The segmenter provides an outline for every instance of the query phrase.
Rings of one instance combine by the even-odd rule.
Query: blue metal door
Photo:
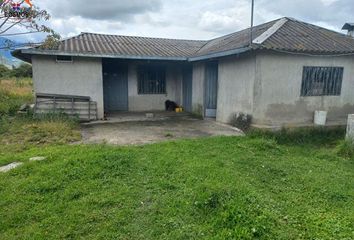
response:
[[[205,116],[208,117],[216,117],[217,102],[218,82],[218,63],[216,62],[206,63],[205,80]]]
[[[192,112],[192,76],[193,70],[192,72],[192,67],[187,67],[184,69],[183,76],[183,106],[186,112]]]
[[[128,111],[128,78],[127,67],[123,66],[118,66],[114,68],[114,71],[106,71],[103,73],[104,91],[104,103],[106,112],[119,111]]]

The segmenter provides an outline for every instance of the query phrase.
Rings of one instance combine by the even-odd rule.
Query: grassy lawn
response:
[[[0,239],[354,239],[354,157],[342,142],[345,133],[342,129],[324,130],[305,130],[293,132],[267,133],[256,132],[246,137],[220,137],[178,141],[135,147],[118,147],[103,145],[68,145],[79,138],[77,124],[68,120],[52,119],[35,120],[28,117],[6,117],[7,128],[0,124],[3,130],[0,134],[0,165],[15,161],[25,162],[22,166],[7,173],[0,173]],[[28,162],[29,157],[44,156],[48,159],[40,162]],[[35,130],[28,130],[27,125],[35,124]]]
[[[25,103],[29,104],[33,102],[32,85],[31,79],[6,79],[4,80],[0,80],[0,157],[10,153],[11,154],[34,147],[39,147],[52,144],[64,144],[74,142],[80,140],[81,136],[78,123],[63,116],[54,115],[45,117],[41,119],[34,119],[31,114],[16,114],[20,107]],[[14,161],[10,159],[8,161],[0,160],[0,165]]]

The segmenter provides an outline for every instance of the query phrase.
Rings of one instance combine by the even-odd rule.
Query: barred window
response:
[[[301,96],[339,96],[341,93],[342,84],[344,68],[342,67],[303,67],[303,75],[301,91]]]
[[[140,66],[138,69],[138,94],[165,94],[166,92],[166,74],[165,67],[161,66],[153,66],[150,65],[146,66]]]

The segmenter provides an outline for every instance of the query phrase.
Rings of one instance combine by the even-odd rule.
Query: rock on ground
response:
[[[7,165],[0,167],[0,172],[7,172],[23,164],[22,162],[15,162],[11,163]]]

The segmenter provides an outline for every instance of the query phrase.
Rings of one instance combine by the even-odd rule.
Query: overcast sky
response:
[[[48,0],[32,0],[34,4],[49,11],[53,15],[48,25],[65,37],[76,35],[82,32],[90,32],[171,38],[194,39],[209,39],[249,27],[250,23],[250,6],[251,0],[123,0],[62,0],[58,1]],[[345,22],[354,22],[354,0],[255,0],[255,23],[258,24],[285,16],[291,17],[339,31]],[[33,40],[37,40],[42,36],[38,35],[27,36]]]

